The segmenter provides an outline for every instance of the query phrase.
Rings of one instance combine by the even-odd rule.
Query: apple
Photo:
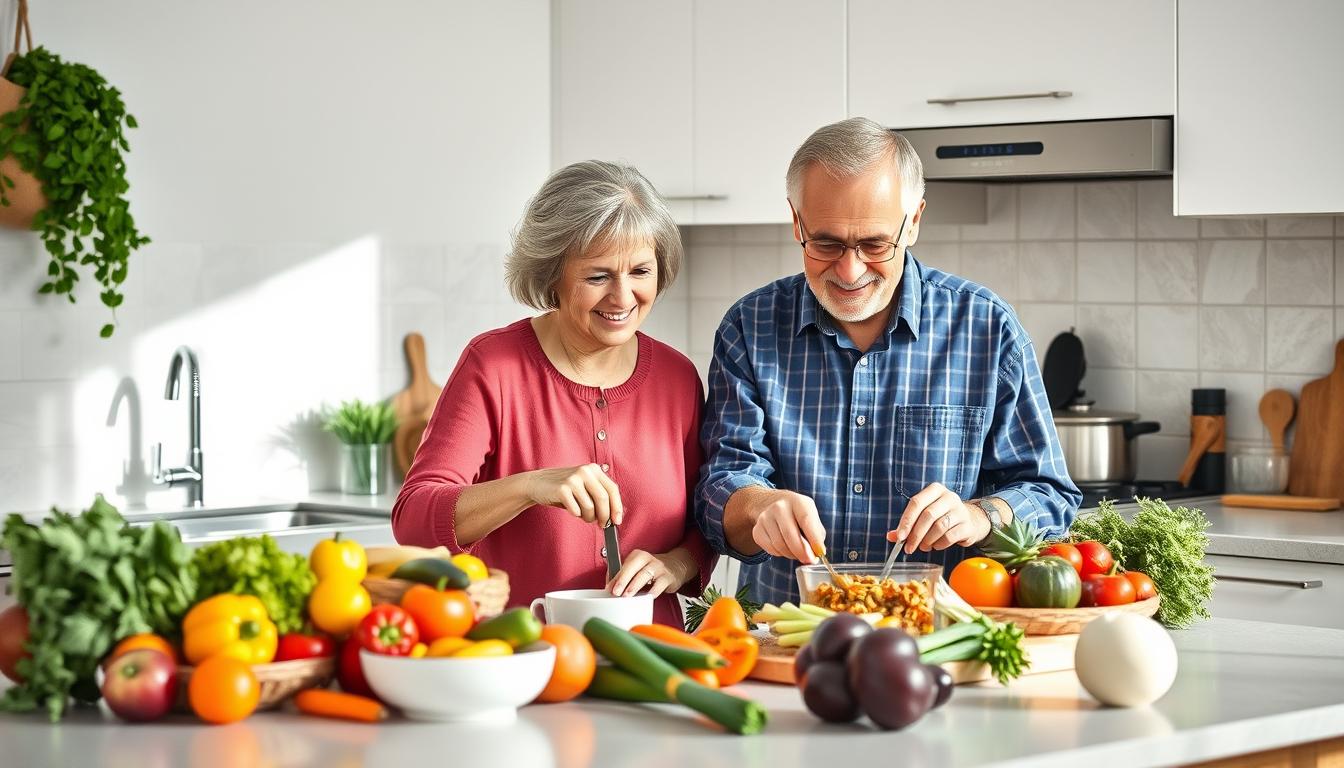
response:
[[[177,669],[172,659],[160,651],[152,649],[136,649],[122,654],[109,662],[105,671],[101,691],[108,706],[120,718],[130,721],[148,721],[160,718],[172,708],[178,692]]]

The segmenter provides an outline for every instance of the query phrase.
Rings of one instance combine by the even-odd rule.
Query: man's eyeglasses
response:
[[[891,260],[900,248],[899,243],[909,215],[905,213],[895,238],[897,243],[873,238],[861,240],[855,245],[849,245],[841,241],[820,238],[816,239],[807,238],[807,230],[799,214],[798,220],[805,238],[801,244],[806,256],[821,261],[832,262],[841,260],[849,250],[854,250],[858,259],[866,263],[881,263]]]

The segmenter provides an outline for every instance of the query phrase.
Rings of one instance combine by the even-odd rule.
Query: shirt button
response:
[[[854,483],[853,489],[856,494],[860,494],[863,493],[864,487],[863,483]]]
[[[609,470],[609,464],[605,463],[604,463],[600,465],[603,472],[608,472]]]
[[[603,546],[600,550],[600,556],[604,558],[606,557],[607,553],[607,549]]]
[[[595,404],[598,409],[602,409],[606,407],[607,404],[604,398],[599,398]]]
[[[856,561],[859,556],[859,552],[852,550],[847,553],[847,556],[850,561]]]
[[[866,423],[866,416],[862,415],[857,416],[855,421],[858,426],[864,426]]]
[[[859,364],[865,367],[869,365],[868,357],[865,355],[859,359]]]
[[[599,441],[605,441],[607,436],[605,430],[599,430],[596,436]]]

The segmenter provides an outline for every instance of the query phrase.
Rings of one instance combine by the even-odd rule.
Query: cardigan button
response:
[[[601,469],[604,473],[609,471],[609,464],[605,463],[600,464]]]
[[[607,437],[607,433],[603,430],[599,430],[596,436],[599,441],[605,441]]]
[[[604,409],[607,404],[606,399],[600,397],[595,401],[595,406],[599,409]]]

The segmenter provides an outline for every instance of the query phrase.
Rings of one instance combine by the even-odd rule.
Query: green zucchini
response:
[[[599,665],[595,671],[593,679],[585,694],[593,697],[632,702],[645,702],[666,703],[670,701],[665,693],[649,686],[634,676],[613,666]]]
[[[447,589],[466,589],[470,582],[470,578],[463,570],[447,560],[436,558],[420,558],[404,563],[391,573],[390,578],[407,580],[434,586],[438,586],[442,580]]]
[[[660,657],[680,670],[711,669],[717,669],[728,666],[727,659],[717,652],[704,652],[676,646],[642,635],[631,633],[634,638],[647,647]]]
[[[636,639],[634,635],[596,616],[585,623],[583,631],[598,653],[651,688],[664,691],[681,703],[701,713],[730,731],[741,734],[755,734],[764,727],[768,719],[768,712],[759,703],[707,688],[691,680]]]

